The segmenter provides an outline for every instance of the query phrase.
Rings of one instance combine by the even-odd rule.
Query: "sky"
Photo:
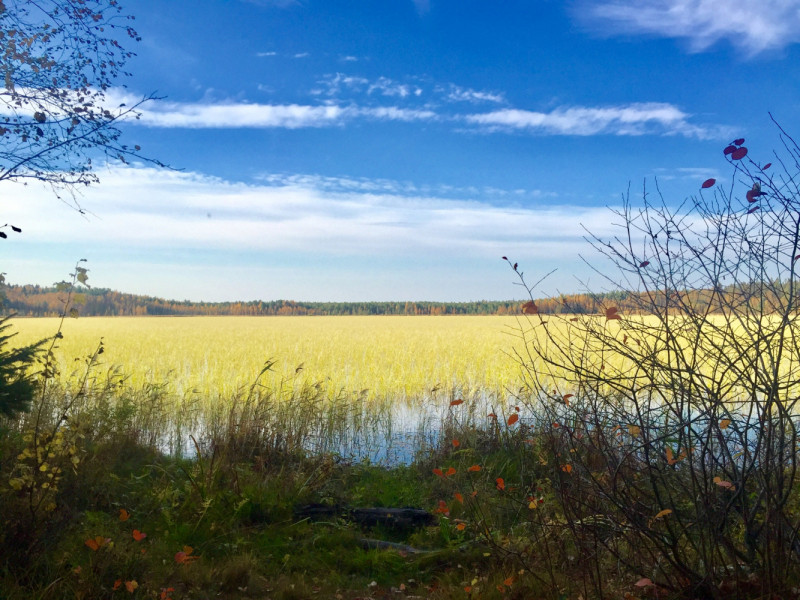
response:
[[[463,301],[523,298],[524,293],[502,255],[518,262],[530,282],[555,269],[539,295],[609,289],[593,270],[608,268],[584,239],[588,231],[607,237],[618,231],[612,210],[629,188],[635,205],[645,184],[674,206],[695,194],[709,176],[728,183],[733,173],[721,150],[735,138],[744,137],[751,156],[768,161],[780,143],[770,112],[788,132],[800,134],[800,0],[504,0],[140,0],[125,3],[142,38],[128,67],[132,74],[110,91],[110,101],[129,102],[153,92],[162,99],[144,104],[140,121],[123,124],[124,139],[175,169],[157,169],[145,163],[101,166],[99,185],[81,192],[82,215],[41,186],[0,183],[1,218],[23,228],[23,234],[2,241],[2,268],[9,282],[49,285],[65,278],[79,257],[87,260],[92,285],[180,300],[417,301]]]

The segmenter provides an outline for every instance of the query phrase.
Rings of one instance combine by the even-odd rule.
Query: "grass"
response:
[[[267,358],[276,359],[275,377],[290,378],[302,364],[301,381],[324,382],[331,393],[367,390],[367,399],[413,400],[430,395],[430,389],[437,388],[443,398],[454,391],[471,395],[482,391],[496,395],[517,382],[518,367],[503,352],[510,352],[515,339],[503,332],[518,323],[514,317],[477,316],[419,317],[410,316],[326,317],[94,317],[66,321],[60,344],[60,368],[65,376],[74,370],[74,359],[91,354],[102,337],[106,347],[104,362],[108,365],[122,365],[134,386],[170,382],[178,396],[196,391],[203,397],[230,396],[242,387],[251,384]],[[57,328],[57,319],[16,319],[17,344],[22,345],[52,335]]]

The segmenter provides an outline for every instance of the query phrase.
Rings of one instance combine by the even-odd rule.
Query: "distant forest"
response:
[[[75,305],[82,316],[239,316],[362,315],[498,315],[521,314],[523,301],[482,301],[457,303],[443,302],[301,302],[286,300],[239,302],[198,302],[165,300],[160,298],[124,293],[102,288],[81,288],[75,299]],[[57,316],[62,312],[65,293],[54,288],[35,285],[5,285],[5,296],[0,313],[34,317]],[[624,302],[627,293],[581,294],[535,300],[541,313],[593,314],[601,311],[601,305],[610,301]]]

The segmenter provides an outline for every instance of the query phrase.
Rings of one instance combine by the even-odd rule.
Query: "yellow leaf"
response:
[[[627,427],[631,436],[636,437],[638,436],[641,430],[639,426],[629,424]]]
[[[723,430],[728,428],[732,420],[728,419],[722,419],[719,423],[719,425],[720,429],[724,429]]]
[[[666,516],[674,512],[670,509],[665,509],[656,514],[654,518],[654,519],[658,519]]]

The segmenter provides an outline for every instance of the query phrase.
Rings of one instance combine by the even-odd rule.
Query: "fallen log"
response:
[[[396,529],[412,529],[433,525],[437,522],[433,515],[422,509],[410,508],[351,508],[336,505],[332,506],[317,504],[311,504],[296,508],[294,512],[295,518],[299,520],[308,519],[316,521],[323,520],[328,520],[340,517],[353,521],[365,527],[372,527],[381,525]]]

